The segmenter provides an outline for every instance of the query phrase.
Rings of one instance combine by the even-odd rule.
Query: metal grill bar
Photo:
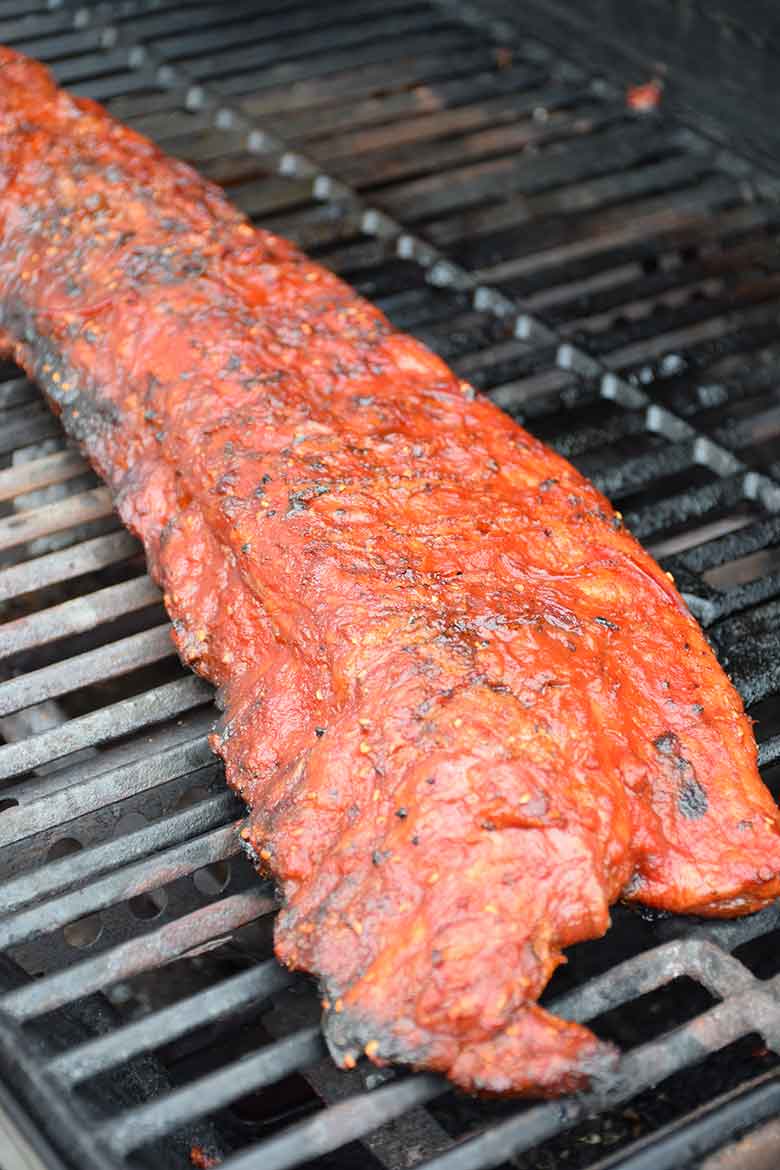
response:
[[[17,410],[3,411],[0,417],[0,456],[39,442],[44,439],[62,435],[59,424],[52,414],[42,405],[36,404],[21,411]]]
[[[290,972],[271,959],[195,995],[98,1038],[70,1049],[49,1061],[47,1069],[57,1079],[72,1085],[88,1079],[137,1055],[167,1044],[193,1030],[256,1007],[266,999],[290,984],[295,977]]]
[[[700,1110],[695,1116],[675,1125],[667,1127],[641,1143],[627,1156],[620,1154],[599,1163],[593,1170],[616,1170],[630,1165],[631,1170],[675,1170],[689,1162],[691,1156],[698,1158],[735,1139],[735,1135],[743,1133],[767,1118],[775,1117],[780,1109],[780,1082],[774,1073],[751,1084],[741,1091],[719,1097],[710,1107]]]
[[[0,820],[0,848],[14,843],[58,825],[66,824],[87,813],[158,786],[183,775],[209,769],[204,775],[213,775],[217,766],[204,735],[114,769],[103,763],[104,771],[93,777],[74,777],[72,783],[52,790],[52,778],[44,779],[36,793],[29,781],[3,789],[4,797],[20,801],[21,808],[7,810]],[[54,783],[59,784],[62,778],[55,774]]]
[[[123,674],[170,656],[175,652],[170,636],[170,625],[167,623],[98,648],[0,683],[0,717],[44,701]]]
[[[57,62],[57,76],[64,85],[73,86],[81,82],[113,75],[112,77],[132,67],[134,62],[140,63],[140,56],[133,57],[133,51],[123,47],[116,49],[83,54],[76,58],[65,59]],[[20,47],[25,46],[22,41]]]
[[[672,919],[658,925],[662,933],[681,934],[681,928],[686,929],[688,937],[712,942],[724,949],[732,951],[761,936],[768,935],[777,930],[780,923],[780,902],[775,902],[756,914],[739,919],[717,921],[713,920],[693,925]]]
[[[18,19],[19,3],[6,5],[0,13],[0,37],[3,43],[12,44],[21,38],[29,36],[33,28],[37,35],[44,35],[73,27],[73,15],[67,11],[53,12],[39,11],[34,14],[30,12]],[[12,16],[10,20],[4,19],[5,15]]]
[[[38,389],[24,376],[17,376],[0,381],[0,409],[4,410],[19,405],[36,402],[39,397]],[[0,359],[0,379],[9,367],[4,368]]]
[[[688,469],[695,463],[693,442],[666,447],[624,462],[613,458],[614,468],[604,467],[601,457],[594,459],[590,465],[585,461],[579,461],[585,473],[590,476],[602,492],[619,503],[624,495],[634,493],[659,479]]]
[[[267,119],[273,129],[285,114],[284,128],[286,133],[286,117],[302,110],[307,111],[304,121],[310,107],[330,107],[345,102],[353,103],[387,87],[410,89],[422,84],[434,82],[455,82],[480,69],[492,70],[495,60],[485,48],[474,48],[472,44],[464,45],[461,37],[453,44],[439,36],[431,47],[412,56],[396,58],[383,54],[377,60],[356,68],[341,60],[337,69],[326,72],[324,80],[312,81],[301,80],[294,86],[281,83],[262,92],[255,84],[250,96],[242,97],[242,108],[249,117]]]
[[[89,467],[77,453],[67,450],[0,471],[0,502],[38,489],[62,482],[89,471]]]
[[[735,321],[731,315],[723,314],[682,329],[672,329],[660,335],[628,344],[609,353],[605,358],[606,364],[612,369],[621,369],[642,363],[656,360],[671,352],[688,349],[707,341],[721,341],[734,330]],[[777,307],[760,305],[753,310],[740,314],[741,327],[777,320]]]
[[[758,758],[760,767],[763,768],[780,760],[780,733],[759,744]]]
[[[412,181],[384,196],[383,203],[393,215],[410,224],[419,223],[423,217],[434,218],[513,191],[532,195],[572,181],[583,181],[637,165],[644,159],[664,151],[673,152],[675,144],[666,131],[650,131],[623,123],[607,127],[600,133],[583,135],[582,140],[573,139],[568,142],[566,151],[531,158],[503,159],[482,165],[465,166],[449,172],[449,182],[443,187],[438,176]],[[479,279],[495,281],[505,270],[479,272]]]
[[[544,71],[524,63],[497,74],[485,71],[464,79],[442,80],[424,103],[416,93],[407,90],[355,102],[306,111],[305,116],[286,115],[280,128],[286,141],[299,145],[307,143],[313,157],[336,159],[364,150],[418,141],[424,137],[492,125],[503,116],[528,116],[542,108],[554,110],[576,104],[579,98],[586,98],[586,91],[559,84],[547,85]]]
[[[279,63],[305,57],[313,50],[319,58],[322,50],[336,48],[342,56],[351,47],[359,60],[363,46],[371,46],[386,38],[396,41],[409,34],[424,30],[427,35],[435,35],[437,31],[451,29],[451,22],[447,16],[432,15],[430,11],[399,8],[394,12],[369,15],[364,27],[360,20],[352,19],[342,23],[338,5],[332,9],[334,19],[312,33],[293,32],[286,38],[265,38],[248,46],[246,38],[222,51],[189,56],[186,65],[189,75],[198,80],[208,79],[229,71],[232,77],[247,69],[259,69],[269,65],[272,73],[279,70]],[[164,39],[158,48],[171,62],[188,55],[184,49],[168,55]],[[201,50],[208,48],[208,39],[193,33]]]
[[[715,510],[733,508],[745,498],[745,476],[740,474],[721,478],[702,486],[674,494],[660,500],[654,500],[647,506],[625,515],[626,524],[637,537],[646,542],[655,538],[657,534],[667,531],[681,520],[688,521],[701,519]]]
[[[516,411],[533,399],[557,390],[561,390],[572,385],[572,377],[565,370],[553,369],[513,382],[508,382],[491,388],[490,399],[509,412]]]
[[[760,520],[744,529],[737,535],[729,533],[680,554],[675,563],[685,567],[690,571],[701,574],[745,554],[763,549],[770,543],[780,539],[780,516],[774,515]]]
[[[210,701],[214,692],[204,681],[195,677],[187,677],[172,682],[74,719],[61,726],[16,743],[0,746],[0,778],[4,779],[19,775],[42,764],[54,761],[88,746],[93,746],[176,716]]]
[[[369,190],[378,185],[378,176],[382,186],[390,182],[405,181],[432,174],[436,177],[439,170],[472,158],[490,158],[504,151],[514,150],[523,151],[531,145],[541,147],[566,141],[569,145],[580,135],[591,135],[601,127],[607,128],[614,123],[614,115],[605,114],[597,103],[584,100],[572,112],[564,111],[542,123],[526,119],[518,120],[516,109],[512,110],[516,118],[508,125],[496,127],[495,113],[490,120],[490,127],[452,140],[448,138],[426,144],[425,149],[421,149],[420,135],[405,149],[395,149],[388,160],[381,150],[350,151],[348,144],[338,145],[343,154],[330,155],[321,146],[314,156],[325,163],[340,158],[340,177],[358,189]]]
[[[106,877],[92,882],[76,891],[48,901],[42,906],[20,911],[0,922],[0,947],[6,949],[53,931],[89,913],[132,898],[207,865],[236,855],[239,851],[238,828],[242,822],[238,821],[216,829],[183,844],[179,844],[154,856],[120,868]]]
[[[108,488],[99,487],[55,503],[18,513],[11,517],[0,519],[0,551],[11,549],[41,537],[111,516],[114,512]]]
[[[357,44],[350,50],[331,53],[326,58],[312,57],[302,60],[291,60],[268,66],[258,78],[252,63],[245,60],[245,72],[240,72],[231,64],[222,64],[227,76],[204,76],[202,70],[197,71],[201,83],[209,79],[218,93],[225,95],[241,95],[249,90],[254,94],[258,90],[275,91],[315,77],[328,80],[335,75],[348,72],[352,76],[357,66],[374,75],[374,89],[382,72],[395,83],[398,78],[397,61],[409,58],[416,56],[416,46],[413,38],[405,43],[399,38],[388,36],[382,42]],[[440,59],[442,71],[449,76],[465,70],[472,62],[485,63],[489,58],[485,51],[472,55],[471,37],[457,29],[441,31],[428,39],[430,48],[442,55]],[[253,97],[253,111],[263,108],[263,100]],[[274,95],[269,99],[275,108],[285,100]],[[417,63],[410,72],[418,74]],[[354,81],[349,87],[354,93]],[[457,64],[452,62],[457,54]]]
[[[100,624],[153,605],[159,605],[162,599],[160,590],[148,577],[144,576],[82,596],[5,624],[0,629],[0,659],[34,647],[45,645],[53,641],[92,629]]]
[[[624,264],[628,248],[639,252],[639,261],[644,255],[673,249],[683,237],[688,244],[701,243],[723,232],[729,225],[766,226],[767,209],[741,208],[733,212],[723,212],[708,224],[701,222],[703,209],[717,211],[734,198],[737,187],[734,179],[729,176],[716,175],[690,193],[684,192],[675,199],[667,195],[635,205],[629,203],[628,212],[621,208],[612,215],[602,213],[593,217],[592,227],[587,218],[582,221],[581,238],[558,242],[555,237],[565,234],[565,225],[553,225],[546,236],[531,237],[527,250],[515,248],[515,255],[488,266],[476,265],[475,272],[481,280],[505,283],[523,281],[518,287],[518,296],[531,301],[537,288],[545,292],[551,287],[577,279],[579,266],[590,260],[589,275],[594,268],[610,272],[616,264]],[[474,244],[474,251],[477,257],[484,253],[484,246]]]
[[[250,892],[233,895],[176,920],[127,943],[115,947],[95,957],[78,962],[67,969],[0,997],[0,1010],[20,1021],[28,1020],[54,1010],[99,990],[112,983],[163,965],[192,951],[201,945],[212,942],[276,909],[276,900],[259,887]]]
[[[191,838],[224,824],[227,818],[235,819],[239,803],[232,793],[224,792],[201,803],[120,838],[49,863],[44,867],[3,883],[0,887],[4,914],[9,916],[24,906],[109,870],[118,869],[137,858],[147,858],[156,851]],[[29,912],[27,923],[36,931],[40,920],[45,930],[54,929],[58,904],[68,914],[72,905],[59,898],[58,903],[48,903],[45,913],[37,908]],[[0,921],[0,942],[8,947],[10,935],[18,936],[25,931],[24,921],[18,916]],[[170,853],[163,855],[168,862],[188,865],[194,856]],[[152,888],[160,876],[150,867],[143,871],[149,879],[148,888]],[[220,845],[215,838],[201,841],[200,848],[212,851]],[[118,880],[132,883],[133,873],[124,867]],[[121,901],[132,896],[124,887],[120,892]],[[167,882],[177,875],[166,870],[163,878]],[[91,897],[103,897],[93,883]]]
[[[557,1015],[581,1021],[591,1020],[631,998],[638,998],[684,975],[695,979],[715,995],[724,999],[731,994],[756,987],[756,980],[741,962],[708,941],[690,938],[673,942],[627,961],[605,975],[595,978],[569,995],[555,1000],[550,1009]]]
[[[419,1076],[376,1090],[370,1094],[347,1100],[331,1107],[321,1115],[286,1132],[256,1148],[228,1159],[223,1166],[227,1170],[283,1170],[328,1153],[355,1139],[362,1137],[404,1113],[412,1107],[421,1105],[446,1092],[446,1085],[440,1079],[430,1076]]]
[[[31,39],[21,36],[15,39],[15,45],[19,50],[48,60],[60,57],[62,58],[81,53],[86,50],[98,51],[105,47],[98,32],[87,28],[74,32],[65,32],[58,35],[41,37],[37,35]]]
[[[100,1127],[99,1136],[113,1152],[124,1154],[209,1112],[221,1108],[248,1093],[267,1086],[311,1064],[322,1056],[324,1048],[322,1033],[318,1027],[312,1027],[231,1063],[179,1090],[161,1097],[145,1106],[129,1111]]]
[[[711,161],[706,155],[682,154],[620,173],[611,173],[572,187],[566,186],[535,196],[522,195],[471,213],[467,221],[461,216],[450,217],[427,227],[426,235],[440,247],[451,246],[460,263],[470,265],[469,256],[474,255],[476,265],[484,244],[484,237],[507,229],[512,230],[545,214],[551,219],[547,232],[564,231],[563,224],[555,225],[554,216],[600,210],[603,215],[612,202],[619,203],[613,214],[617,224],[621,215],[620,206],[625,203],[638,217],[644,210],[651,211],[665,199],[673,199],[675,206],[703,207],[712,199],[714,207],[734,189],[733,182],[716,175],[702,183],[711,172]],[[533,248],[541,262],[553,266],[555,261],[547,262],[544,247]],[[543,237],[541,243],[556,243]],[[529,239],[525,245],[534,247]],[[641,244],[646,236],[636,241]]]
[[[153,37],[157,50],[173,61],[209,48],[218,37],[220,47],[242,46],[255,39],[271,45],[276,51],[268,54],[270,60],[279,60],[279,42],[293,37],[292,48],[306,52],[306,35],[312,34],[312,40],[318,49],[326,48],[329,39],[331,45],[338,46],[344,43],[338,34],[344,32],[342,25],[353,26],[366,19],[372,29],[376,29],[376,5],[370,0],[344,0],[343,4],[321,3],[314,14],[310,9],[281,11],[259,14],[256,6],[230,8],[232,19],[227,20],[224,10],[204,14],[202,10],[197,10],[197,30],[194,29],[193,13],[186,10],[140,17],[135,28],[136,35],[145,42]],[[397,22],[408,11],[408,18],[421,23],[420,5],[414,0],[397,1],[382,7],[382,18],[393,18],[392,29],[398,30]]]
[[[94,572],[127,559],[139,551],[139,543],[127,532],[123,530],[98,538],[0,570],[0,602],[55,584],[59,584],[87,573]]]

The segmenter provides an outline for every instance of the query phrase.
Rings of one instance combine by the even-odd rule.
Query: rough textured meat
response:
[[[778,812],[757,774],[755,743],[740,701],[669,580],[626,531],[606,500],[573,469],[473,391],[420,344],[393,331],[379,311],[282,240],[252,228],[216,189],[90,104],[57,91],[43,68],[5,50],[0,55],[0,304],[10,345],[113,489],[121,517],[145,542],[151,570],[163,586],[181,658],[220,686],[225,715],[214,741],[232,785],[252,807],[244,838],[284,893],[275,941],[280,959],[321,979],[330,1048],[346,1066],[360,1054],[441,1070],[466,1089],[549,1094],[579,1087],[615,1055],[586,1028],[552,1017],[535,1003],[568,945],[606,931],[610,903],[620,896],[675,911],[733,915],[758,908],[780,890]]]

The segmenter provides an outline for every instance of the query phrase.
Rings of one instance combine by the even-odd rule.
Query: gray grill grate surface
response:
[[[780,365],[780,212],[773,183],[684,125],[627,112],[622,93],[533,38],[522,17],[496,20],[457,2],[286,0],[282,5],[136,0],[84,7],[0,1],[0,40],[48,62],[61,83],[106,103],[112,112],[219,182],[256,222],[295,239],[586,472],[624,511],[628,524],[676,578],[756,717],[765,777],[777,789],[780,776],[780,489],[778,369]],[[315,993],[270,958],[273,896],[238,855],[234,825],[241,813],[207,747],[212,691],[175,662],[161,603],[132,538],[120,530],[107,497],[25,378],[8,366],[0,379],[0,761],[0,948],[29,976],[0,993],[0,1072],[66,1160],[80,1168],[161,1165],[158,1142],[203,1118],[228,1170],[276,1170],[305,1163],[466,1170],[514,1161],[521,1166],[680,1166],[777,1109],[780,998],[776,908],[735,924],[643,919],[618,907],[609,937],[578,949],[551,991],[554,1009],[615,1036],[627,1053],[604,1093],[533,1106],[464,1102],[435,1077],[332,1069],[323,1055]],[[108,994],[116,1014],[97,1033],[62,1042],[53,1020],[99,991]],[[147,1078],[135,1104],[106,1103],[96,1088],[151,1052],[169,1079]]]

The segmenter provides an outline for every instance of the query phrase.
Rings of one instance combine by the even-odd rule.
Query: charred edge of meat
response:
[[[364,1053],[376,1062],[401,1063],[414,1067],[424,1065],[430,1056],[428,1046],[413,1047],[402,1041],[385,1026],[378,1024],[376,1020],[361,1015],[352,1010],[344,1008],[340,999],[328,996],[326,987],[322,1025],[328,1049],[335,1063],[341,1067],[352,1068]]]
[[[29,352],[35,380],[44,392],[51,407],[61,418],[68,435],[81,444],[92,441],[118,424],[118,413],[114,404],[98,395],[94,387],[84,385],[83,377],[75,372],[62,355],[35,326],[32,315],[19,308],[11,309],[6,306],[0,317],[0,324],[10,335],[24,339],[22,344]]]

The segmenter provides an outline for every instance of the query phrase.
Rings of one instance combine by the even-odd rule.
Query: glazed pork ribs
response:
[[[616,1054],[586,1028],[551,1016],[536,1003],[568,945],[603,934],[618,896],[673,911],[731,915],[756,910],[780,891],[778,813],[757,772],[755,742],[742,705],[672,583],[622,526],[610,504],[570,465],[528,434],[339,280],[280,239],[252,227],[217,189],[94,106],[58,90],[44,68],[5,49],[0,55],[0,305],[7,348],[43,389],[68,430],[111,486],[119,514],[144,543],[151,572],[162,585],[180,657],[217,686],[224,714],[213,740],[231,784],[252,810],[242,835],[258,866],[276,878],[283,900],[275,939],[280,960],[316,975],[323,990],[325,1032],[335,1058],[348,1067],[361,1055],[440,1071],[469,1091],[551,1095],[578,1087],[611,1066]]]

